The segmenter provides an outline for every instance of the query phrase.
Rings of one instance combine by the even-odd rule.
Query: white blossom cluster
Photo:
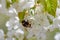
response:
[[[5,23],[7,24],[5,24],[8,30],[7,34],[4,34],[4,32],[1,28],[0,31],[0,40],[24,40],[24,37],[26,37],[25,40],[28,40],[26,39],[30,40],[30,38],[35,37],[37,38],[35,39],[31,39],[34,40],[46,40],[47,37],[46,34],[47,31],[54,31],[55,28],[59,28],[60,31],[60,8],[57,8],[56,12],[56,16],[58,17],[55,18],[47,13],[45,14],[46,13],[42,10],[43,8],[44,7],[40,4],[38,4],[37,3],[36,8],[35,10],[29,8],[32,8],[35,4],[35,0],[20,0],[19,3],[13,3],[15,4],[11,5],[9,9],[6,8],[6,0],[0,0],[0,13],[4,14],[8,16],[9,16],[9,20]],[[19,21],[20,19],[18,17],[18,12],[20,12],[24,10],[25,9],[29,11],[27,11],[28,13],[25,17],[24,19],[26,20],[30,20],[29,21],[31,24],[31,28],[27,28],[23,27],[23,26]],[[51,19],[52,21],[53,19],[53,24],[50,24],[48,18],[47,17],[48,15]],[[10,2],[12,1],[10,0],[9,0]],[[32,16],[31,14],[32,11]]]

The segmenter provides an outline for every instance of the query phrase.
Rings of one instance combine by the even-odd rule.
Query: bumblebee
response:
[[[23,26],[26,27],[31,27],[31,24],[27,21],[29,20],[25,21],[27,20],[23,20],[22,23]]]

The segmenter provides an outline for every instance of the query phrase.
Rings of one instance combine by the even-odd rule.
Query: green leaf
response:
[[[6,0],[6,8],[9,8],[11,4],[8,0]]]
[[[46,0],[47,8],[46,8],[49,14],[55,17],[56,16],[56,12],[57,4],[57,0]]]
[[[13,2],[11,2],[8,0],[6,0],[6,8],[7,8],[11,7],[9,6],[16,2],[18,3],[19,0],[10,0]]]
[[[18,16],[20,20],[20,22],[23,22],[21,21],[25,19],[24,18],[26,10],[22,11],[24,12],[18,12]]]
[[[42,4],[44,8],[45,13],[46,11],[51,15],[55,17],[56,16],[56,12],[57,4],[57,0],[38,0],[38,2]]]
[[[11,0],[13,4],[15,1],[16,3],[16,0]]]
[[[53,20],[48,16],[47,17],[48,19],[50,24],[53,24]]]
[[[14,3],[19,1],[18,0],[11,0],[13,4]]]

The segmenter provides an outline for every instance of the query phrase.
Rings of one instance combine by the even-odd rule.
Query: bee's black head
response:
[[[23,20],[22,23],[23,26],[26,27],[30,27],[32,25],[28,23],[30,22]]]

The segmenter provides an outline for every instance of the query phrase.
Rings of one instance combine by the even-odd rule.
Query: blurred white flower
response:
[[[20,29],[17,29],[14,34],[16,37],[17,38],[20,40],[23,40],[24,36],[24,31]]]
[[[60,40],[60,33],[57,33],[54,37],[55,40]]]
[[[7,36],[9,37],[13,37],[15,32],[15,30],[11,30],[7,32]]]
[[[14,29],[18,29],[18,26],[16,25],[15,24]]]
[[[4,32],[1,28],[0,31],[0,40],[4,40]]]
[[[11,37],[7,37],[6,40],[16,40],[16,39]]]
[[[60,8],[57,8],[56,12],[56,16],[60,16]]]
[[[58,18],[53,19],[53,27],[58,28],[60,28],[59,24],[60,26],[60,16],[56,17]]]
[[[14,9],[15,7],[18,12],[25,10],[23,9],[28,9],[32,8],[35,4],[35,0],[20,0],[20,3],[16,4],[18,3],[14,3],[13,5]]]
[[[2,6],[2,4],[0,4],[0,9]]]
[[[0,31],[0,37],[4,37],[4,32],[1,28]]]
[[[20,34],[24,34],[24,31],[20,29],[18,29],[17,28],[16,33]]]

